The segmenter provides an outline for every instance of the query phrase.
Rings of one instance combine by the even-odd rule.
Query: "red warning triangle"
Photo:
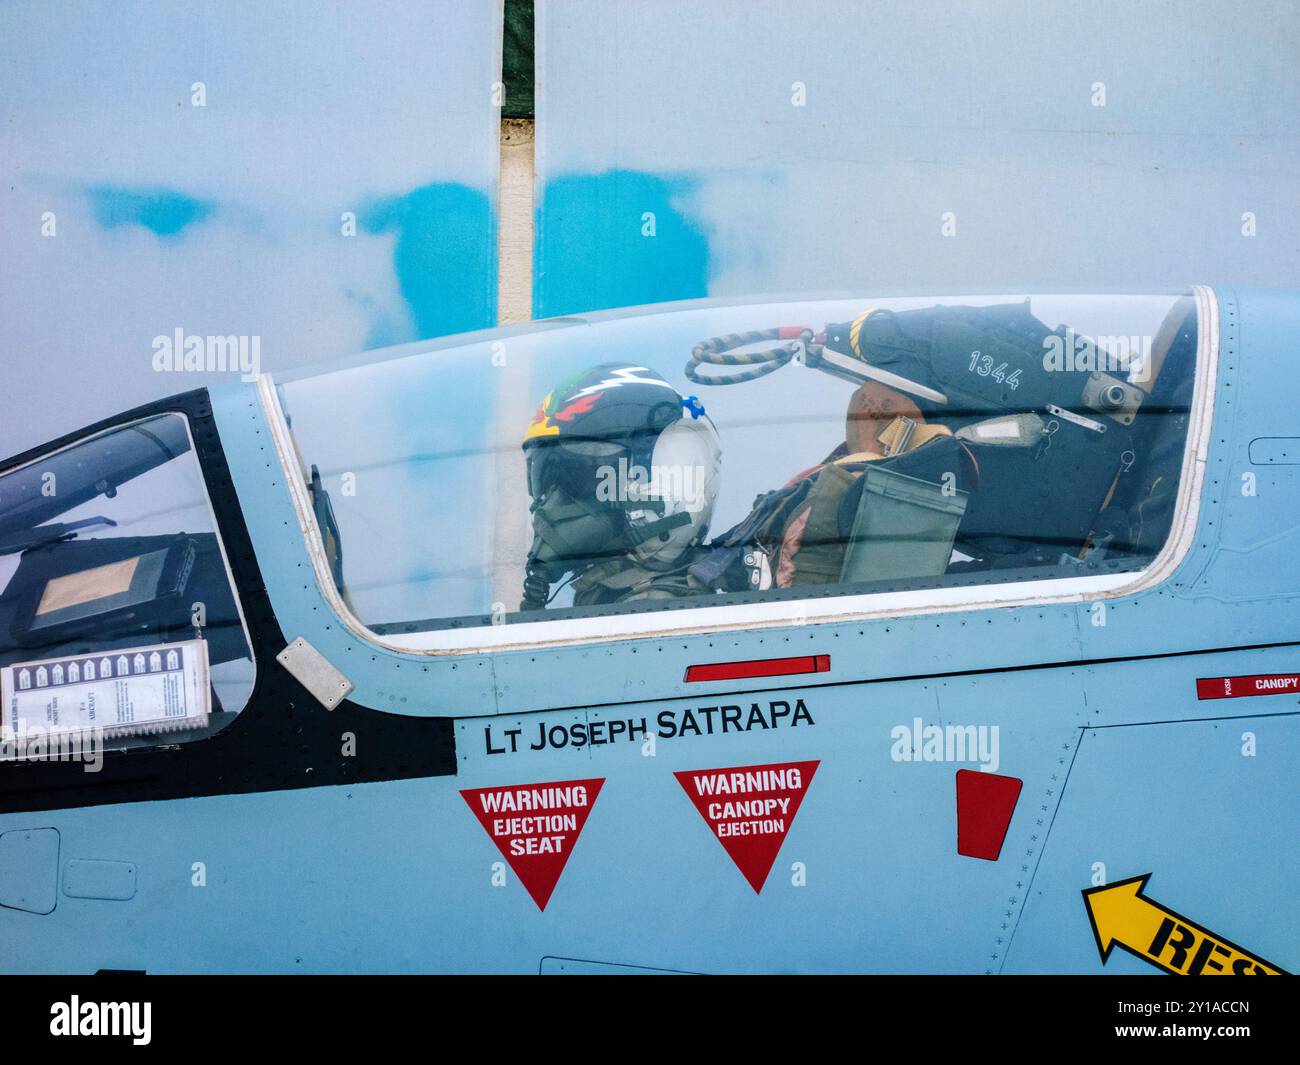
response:
[[[810,761],[678,772],[674,774],[727,853],[756,892],[760,893],[819,763]]]
[[[462,795],[529,894],[541,910],[545,909],[604,782],[604,778],[460,790]]]

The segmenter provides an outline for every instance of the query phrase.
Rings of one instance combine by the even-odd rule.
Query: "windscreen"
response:
[[[0,760],[82,759],[92,765],[102,751],[186,742],[215,734],[242,710],[252,692],[254,659],[185,417],[163,413],[113,428],[0,474]]]
[[[694,308],[556,325],[369,361],[280,383],[278,394],[305,467],[341,592],[359,620],[379,633],[395,633],[784,598],[793,599],[1122,572],[1147,566],[1167,539],[1177,495],[1192,398],[1197,341],[1195,305],[1189,296],[1012,295],[829,300]]]

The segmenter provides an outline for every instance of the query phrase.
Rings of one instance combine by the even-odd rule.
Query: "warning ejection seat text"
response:
[[[529,790],[484,792],[479,797],[484,813],[491,815],[489,832],[494,839],[506,839],[511,854],[519,855],[528,854],[561,853],[568,834],[576,832],[578,825],[577,815],[569,812],[506,816],[495,815],[517,811],[585,808],[589,805],[586,789],[582,784],[566,788],[533,788]]]
[[[558,881],[604,782],[604,778],[465,789],[460,792],[473,813],[539,908],[544,910]]]

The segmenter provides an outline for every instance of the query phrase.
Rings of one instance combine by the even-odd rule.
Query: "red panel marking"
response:
[[[1023,783],[1021,779],[964,769],[956,771],[956,791],[958,831],[957,848],[958,854],[993,861],[998,859]]]
[[[1216,678],[1197,678],[1197,692],[1199,700],[1282,694],[1300,694],[1300,674],[1275,674]]]
[[[688,666],[685,676],[685,682],[720,681],[777,676],[830,672],[830,655],[813,655],[808,656],[697,665]]]

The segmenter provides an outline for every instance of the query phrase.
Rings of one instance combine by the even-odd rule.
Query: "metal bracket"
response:
[[[1106,425],[1102,423],[1053,404],[1048,404],[1046,409],[1052,417],[1068,421],[1081,427],[1099,433],[1106,433]]]
[[[1117,378],[1101,372],[1092,372],[1085,384],[1082,401],[1084,407],[1110,417],[1126,427],[1134,422],[1145,395],[1141,390]]]
[[[813,345],[807,350],[806,365],[859,385],[872,379],[889,387],[942,404],[948,404],[948,397],[943,393],[917,382],[872,365],[863,360],[854,358],[820,345]]]
[[[327,710],[332,710],[354,690],[352,682],[332,665],[320,652],[303,637],[297,637],[276,656],[278,662],[308,690]]]

